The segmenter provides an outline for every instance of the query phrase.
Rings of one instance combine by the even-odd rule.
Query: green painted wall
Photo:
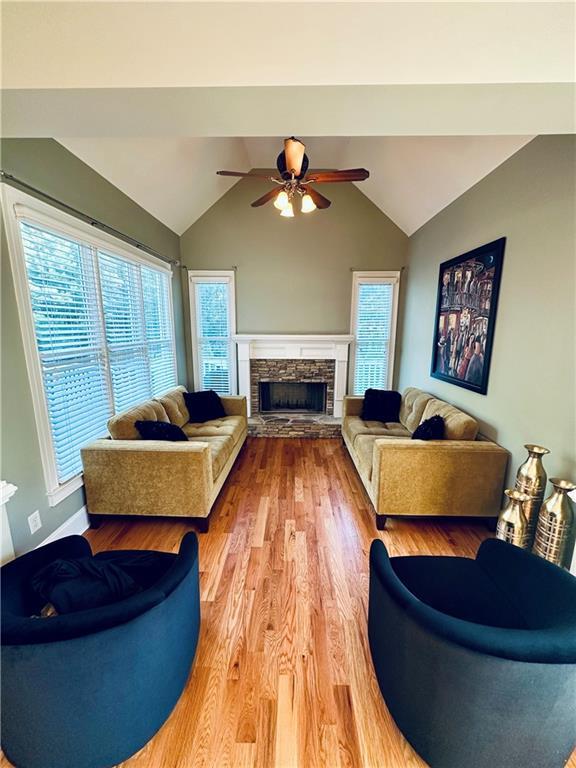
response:
[[[1,276],[1,373],[2,379],[1,402],[1,478],[17,485],[19,490],[8,504],[9,523],[16,552],[21,553],[37,545],[84,505],[82,489],[77,491],[55,507],[48,507],[34,416],[10,264],[5,237],[2,231],[1,248],[2,271]],[[0,144],[2,169],[72,206],[137,239],[170,258],[179,259],[179,237],[53,139],[5,139]],[[179,379],[185,384],[186,370],[182,309],[181,270],[175,266],[173,285]],[[41,512],[43,526],[34,536],[30,535],[26,517],[37,509]]]
[[[400,380],[400,387],[415,385],[461,407],[479,419],[484,432],[512,452],[508,482],[513,483],[517,467],[525,459],[524,443],[541,443],[552,451],[544,460],[548,474],[576,478],[575,282],[576,140],[573,136],[538,137],[436,216],[411,237]],[[488,390],[486,397],[429,377],[439,263],[502,236],[507,238]]]
[[[349,333],[352,280],[352,268],[367,270],[400,270],[406,262],[408,237],[353,184],[322,185],[322,193],[333,201],[328,210],[302,214],[297,211],[293,219],[282,218],[272,204],[252,209],[249,204],[270,188],[270,183],[251,181],[238,183],[185,232],[181,239],[182,264],[191,269],[229,269],[236,266],[237,316],[237,332],[286,333]]]

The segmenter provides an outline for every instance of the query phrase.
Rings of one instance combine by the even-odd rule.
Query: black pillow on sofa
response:
[[[412,435],[412,439],[431,440],[440,440],[444,439],[445,425],[444,420],[441,416],[436,415],[422,422],[416,429]]]
[[[222,402],[218,394],[212,390],[189,393],[188,391],[183,393],[185,403],[189,413],[189,421],[192,423],[200,423],[211,420],[225,417],[226,415]]]
[[[367,421],[398,422],[401,403],[401,396],[399,392],[393,391],[373,389],[367,389],[365,392],[361,418]]]
[[[151,420],[139,420],[135,422],[135,426],[140,435],[143,440],[183,441],[189,440],[181,427],[171,423]]]
[[[30,584],[34,592],[47,602],[52,604],[59,615],[76,611],[92,609],[119,601],[142,590],[140,585],[120,567],[112,562],[101,562],[92,557],[75,559],[57,559],[38,571],[32,576]]]

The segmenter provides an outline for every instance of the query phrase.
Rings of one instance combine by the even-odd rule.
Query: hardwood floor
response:
[[[168,722],[142,751],[121,765],[125,768],[293,768],[413,768],[426,766],[397,730],[380,695],[372,667],[367,636],[368,552],[372,539],[382,537],[392,554],[433,554],[472,555],[489,533],[482,523],[390,521],[387,531],[377,532],[370,504],[348,455],[338,440],[250,439],[242,452],[213,512],[209,534],[199,535],[202,609],[202,629],[194,667],[186,689]],[[192,527],[185,521],[160,520],[107,522],[87,534],[95,550],[122,548],[145,548],[175,551],[183,534]],[[574,755],[568,765],[576,768]]]

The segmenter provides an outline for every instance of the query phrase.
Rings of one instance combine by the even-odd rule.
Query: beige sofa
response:
[[[500,509],[509,452],[495,443],[478,437],[478,423],[470,416],[451,405],[415,388],[407,388],[402,395],[399,423],[365,421],[361,418],[363,397],[348,396],[344,398],[342,436],[375,510],[377,528],[383,530],[387,517],[406,516],[457,516],[496,517]],[[434,415],[443,416],[445,423],[445,439],[440,441],[411,440],[411,435],[419,424]]]
[[[247,435],[247,410],[245,397],[225,396],[221,398],[227,417],[201,423],[188,423],[189,415],[183,397],[184,387],[178,387],[159,397],[145,402],[123,413],[116,415],[107,423],[111,438],[96,440],[82,449],[82,456],[88,511],[95,520],[101,515],[116,515],[185,516],[197,518],[202,530],[207,530],[210,510],[231,469]],[[142,440],[134,425],[137,420],[156,420],[170,422],[181,427],[188,436],[188,442],[174,442]]]

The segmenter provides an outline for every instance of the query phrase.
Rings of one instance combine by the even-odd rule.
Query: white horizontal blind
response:
[[[369,388],[385,389],[389,386],[390,372],[390,352],[394,305],[394,284],[388,280],[372,278],[365,281],[358,279],[355,285],[355,314],[353,332],[355,339],[353,382],[353,394],[362,395]]]
[[[171,316],[170,291],[170,285],[168,275],[157,270],[141,267],[141,275],[144,310],[145,334],[148,351],[148,359],[152,393],[157,394],[163,392],[176,384],[176,376],[174,338]]]
[[[169,273],[163,269],[155,269],[107,251],[100,251],[93,245],[32,220],[20,219],[19,225],[36,339],[58,483],[63,484],[82,472],[80,448],[92,439],[105,435],[107,422],[111,415],[176,384],[175,353],[171,310]]]
[[[112,412],[108,391],[103,333],[99,314],[92,256],[90,249],[73,240],[23,221],[19,225],[24,251],[35,331],[59,482],[63,483],[81,472],[80,447],[89,440],[106,434],[106,423]]]
[[[232,307],[230,278],[225,277],[221,278],[211,277],[202,278],[194,277],[193,281],[195,316],[195,335],[197,378],[200,389],[212,389],[220,394],[232,394],[235,390],[233,378],[235,369],[232,356],[233,352],[231,335],[232,331],[231,318]]]

